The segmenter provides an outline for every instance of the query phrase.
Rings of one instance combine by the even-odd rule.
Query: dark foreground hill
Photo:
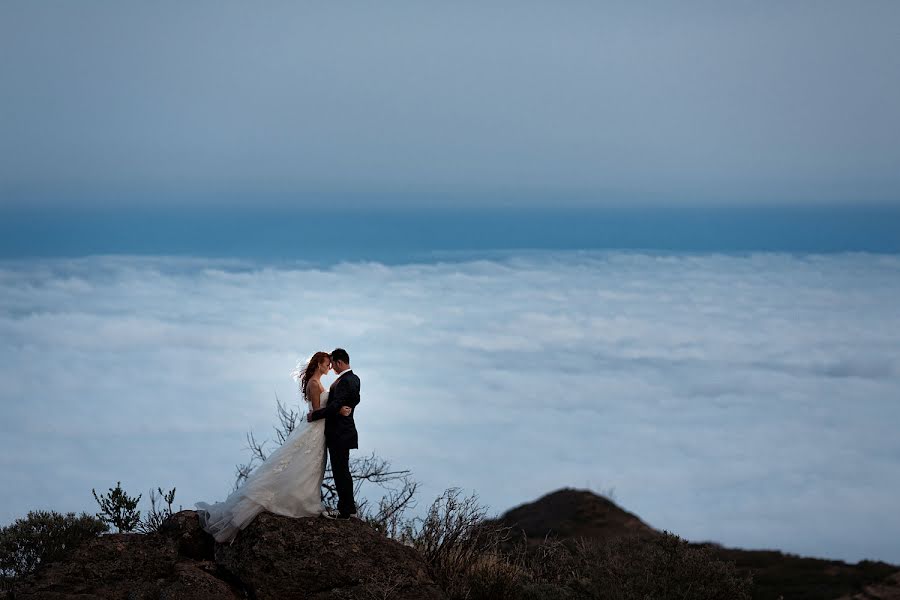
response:
[[[720,558],[733,562],[740,572],[753,574],[755,600],[776,600],[781,596],[786,600],[900,600],[900,566],[874,561],[864,561],[854,564],[831,560],[803,557],[771,550],[747,550],[723,547],[714,543],[704,542],[691,545],[712,549]],[[606,498],[585,490],[562,489],[510,510],[497,519],[502,523],[514,527],[533,544],[538,544],[548,536],[564,539],[584,538],[606,540],[621,538],[649,538],[662,534]]]
[[[237,537],[233,544],[216,544],[200,527],[195,511],[182,511],[170,517],[160,532],[148,534],[109,534],[83,543],[66,561],[49,564],[16,586],[10,597],[16,600],[108,599],[149,600],[193,600],[254,598],[258,600],[318,600],[390,598],[401,600],[437,600],[445,597],[429,576],[421,559],[414,550],[384,537],[360,521],[333,521],[319,518],[293,519],[263,513]]]
[[[469,538],[458,525],[466,512],[446,513],[414,540],[417,550],[392,540],[364,522],[320,519],[291,519],[263,513],[230,544],[216,544],[200,527],[195,511],[183,511],[169,517],[158,532],[143,534],[113,534],[93,537],[72,546],[66,555],[40,565],[35,573],[11,580],[11,591],[0,594],[0,600],[119,599],[138,600],[271,599],[349,600],[367,598],[407,600],[452,598],[462,600],[571,600],[600,598],[618,600],[779,600],[900,600],[900,567],[870,560],[852,564],[767,551],[726,548],[711,542],[689,543],[668,532],[656,530],[611,501],[588,491],[563,489],[508,511],[496,521],[520,534],[501,543],[512,545],[498,554],[481,544],[481,531],[507,532],[478,521]],[[524,547],[513,540],[527,539]]]

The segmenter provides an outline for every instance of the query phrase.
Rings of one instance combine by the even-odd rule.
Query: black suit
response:
[[[343,372],[330,389],[328,401],[325,407],[312,412],[311,420],[325,419],[325,437],[331,461],[332,471],[339,499],[338,508],[339,512],[344,515],[355,513],[356,509],[353,493],[353,484],[349,466],[349,450],[358,448],[358,436],[353,415],[360,400],[360,379],[350,370]],[[350,415],[346,417],[340,415],[340,409],[347,405],[352,409]]]

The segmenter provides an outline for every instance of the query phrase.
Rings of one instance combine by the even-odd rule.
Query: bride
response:
[[[324,420],[309,422],[301,420],[279,448],[271,453],[262,464],[252,471],[240,487],[229,495],[225,501],[212,504],[196,502],[201,526],[220,543],[233,540],[239,530],[243,529],[261,512],[266,511],[290,517],[308,517],[320,515],[324,510],[321,497],[321,488],[326,464]],[[325,352],[316,352],[305,365],[299,366],[291,375],[298,380],[303,399],[316,411],[326,405],[329,393],[320,380],[331,369],[331,356]],[[351,409],[344,407],[342,414]]]

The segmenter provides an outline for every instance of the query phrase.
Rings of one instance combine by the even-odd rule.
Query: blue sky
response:
[[[568,2],[565,6],[543,2],[396,2],[388,5],[269,2],[264,9],[235,1],[125,3],[96,0],[77,2],[7,0],[0,5],[0,75],[4,83],[0,129],[0,197],[4,206],[193,206],[215,211],[226,205],[312,210],[339,196],[352,208],[486,207],[572,209],[620,204],[894,204],[900,201],[900,53],[896,33],[900,5],[890,0],[873,0],[860,5],[828,0],[789,2]]]
[[[844,2],[634,3],[393,3],[375,8],[362,3],[325,6],[272,1],[263,9],[232,1],[160,2],[144,5],[92,0],[75,3],[10,1],[0,4],[0,75],[4,83],[0,119],[0,257],[89,255],[95,253],[245,255],[309,259],[334,243],[325,232],[338,213],[347,218],[340,257],[403,261],[437,250],[625,248],[740,251],[747,250],[898,252],[900,246],[900,54],[894,24],[900,20],[900,4],[885,0],[851,6]]]

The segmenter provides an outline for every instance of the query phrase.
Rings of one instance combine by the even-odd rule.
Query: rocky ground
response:
[[[361,521],[334,521],[321,518],[293,519],[263,513],[230,544],[218,544],[200,528],[195,511],[183,511],[171,516],[158,534],[108,534],[83,544],[64,562],[45,565],[37,573],[19,584],[8,596],[8,600],[108,599],[149,600],[180,600],[233,599],[284,600],[297,599],[320,600],[389,598],[403,600],[437,600],[444,596],[431,579],[419,555],[410,548],[385,538]]]

